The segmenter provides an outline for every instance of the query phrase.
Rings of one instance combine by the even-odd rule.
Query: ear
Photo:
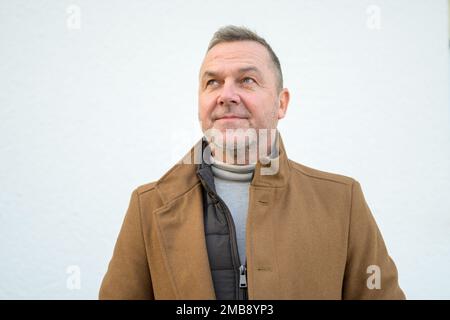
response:
[[[283,88],[278,97],[279,104],[278,111],[278,119],[280,119],[284,118],[287,111],[288,106],[290,98],[290,94],[287,88]]]

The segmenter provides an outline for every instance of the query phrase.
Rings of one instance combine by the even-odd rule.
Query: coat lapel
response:
[[[170,276],[177,299],[215,299],[215,295],[206,246],[204,227],[202,188],[201,184],[196,174],[197,164],[187,163],[186,157],[163,177],[156,186],[165,205],[154,211],[154,215],[157,226],[157,232],[162,248],[163,259]],[[190,152],[199,146],[198,143]]]

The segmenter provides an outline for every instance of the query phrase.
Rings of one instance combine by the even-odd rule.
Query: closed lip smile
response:
[[[230,115],[225,115],[221,117],[217,118],[217,120],[226,119],[246,119],[246,117],[236,116],[238,115],[228,114]]]

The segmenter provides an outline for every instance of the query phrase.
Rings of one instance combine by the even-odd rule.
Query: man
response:
[[[375,221],[365,201],[360,184],[352,178],[310,168],[288,159],[277,125],[278,121],[285,116],[289,101],[289,90],[284,89],[280,61],[265,40],[246,28],[229,26],[217,30],[211,41],[200,70],[199,81],[199,118],[204,135],[185,157],[158,180],[135,189],[106,274],[98,296],[102,299],[404,299],[405,295],[399,287],[396,267],[389,255]]]

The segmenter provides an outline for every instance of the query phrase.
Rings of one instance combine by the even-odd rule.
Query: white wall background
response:
[[[157,179],[180,158],[201,135],[197,120],[197,73],[209,39],[218,27],[228,24],[246,25],[267,38],[280,58],[285,76],[285,84],[293,94],[287,116],[280,124],[289,157],[308,166],[354,177],[359,181],[399,271],[400,283],[409,299],[450,298],[450,199],[449,62],[447,0],[407,0],[237,1],[38,1],[0,0],[0,299],[96,299],[132,190],[137,186]],[[71,287],[74,271],[80,270],[80,287]],[[80,29],[76,29],[77,7],[80,11]]]

